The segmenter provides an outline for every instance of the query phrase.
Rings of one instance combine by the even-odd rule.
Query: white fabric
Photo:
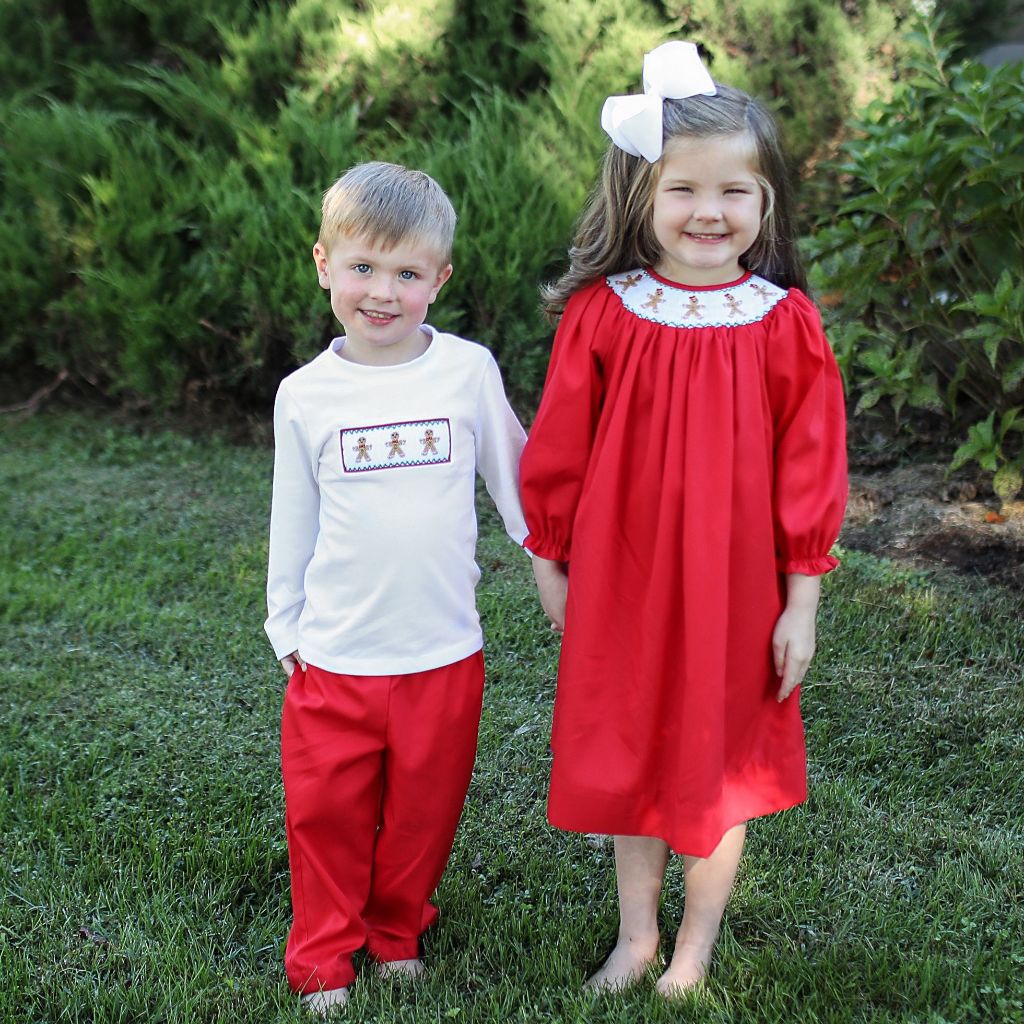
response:
[[[693,288],[680,284],[666,283],[643,269],[608,276],[606,281],[628,310],[641,318],[664,325],[683,328],[716,326],[732,327],[759,322],[786,296],[788,291],[756,275],[750,275],[736,283],[719,286]]]
[[[512,539],[521,545],[527,533],[518,498],[518,461],[526,436],[505,397],[498,366],[484,347],[423,325],[433,338],[425,354],[407,363],[385,367],[359,365],[338,357],[343,338],[281,382],[275,406],[275,463],[270,535],[267,632],[278,659],[297,649],[304,660],[329,671],[362,675],[387,675],[423,671],[455,662],[481,649],[482,635],[475,605],[476,565],[475,477],[479,471]]]
[[[696,44],[690,42],[670,41],[645,54],[643,72],[644,94],[608,97],[602,110],[601,125],[616,146],[631,155],[641,156],[652,164],[660,158],[663,147],[663,102],[665,98],[680,99],[695,95],[715,95],[717,90],[709,73],[701,61]]]

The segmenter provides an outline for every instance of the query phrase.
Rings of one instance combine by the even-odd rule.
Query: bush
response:
[[[872,103],[834,171],[842,176],[845,199],[838,212],[821,226],[809,245],[809,256],[820,264],[815,279],[831,308],[826,320],[859,412],[880,408],[899,418],[907,407],[937,411],[948,418],[953,430],[969,435],[953,457],[954,468],[971,459],[996,472],[995,489],[1006,500],[1021,487],[1024,386],[1024,292],[1019,285],[1024,236],[1024,70],[1019,64],[990,70],[969,62],[950,64],[954,40],[927,22],[912,36],[915,47],[908,74],[892,100]]]
[[[619,0],[96,0],[31,0],[0,8],[0,132],[0,297],[4,302],[0,365],[9,387],[43,371],[61,371],[116,401],[173,407],[194,396],[225,397],[265,412],[278,378],[321,346],[336,327],[308,267],[320,193],[346,166],[375,157],[427,168],[449,190],[460,215],[453,277],[434,316],[438,325],[478,338],[495,349],[520,408],[528,409],[538,394],[552,332],[538,315],[537,285],[560,273],[572,229],[605,144],[597,119],[605,95],[638,89],[641,53],[672,36],[702,38],[718,76],[766,96],[778,109],[801,161],[829,143],[853,105],[888,89],[904,47],[896,31],[911,0],[668,0],[625,7]]]

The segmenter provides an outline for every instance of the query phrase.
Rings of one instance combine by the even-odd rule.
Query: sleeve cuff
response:
[[[811,576],[823,575],[837,568],[840,563],[836,557],[829,555],[806,559],[779,559],[778,564],[779,571],[786,575],[793,574],[801,574]]]
[[[530,533],[523,542],[523,547],[536,556],[553,561],[565,563],[569,561],[569,547],[565,545],[560,545],[552,541],[546,541]]]

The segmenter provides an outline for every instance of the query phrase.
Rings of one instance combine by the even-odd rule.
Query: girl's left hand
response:
[[[802,608],[787,607],[780,617],[774,629],[772,644],[775,672],[782,680],[777,699],[782,703],[803,680],[815,651],[815,611]]]

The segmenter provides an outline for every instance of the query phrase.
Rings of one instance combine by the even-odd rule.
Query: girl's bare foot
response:
[[[331,990],[322,990],[301,996],[301,1003],[307,1011],[323,1018],[328,1018],[337,1010],[344,1006],[349,997],[348,987]]]
[[[611,953],[602,966],[584,985],[584,990],[599,993],[620,991],[639,981],[651,966],[658,962],[659,937],[655,934],[653,939],[640,940],[621,936]]]
[[[678,998],[695,988],[704,980],[711,961],[712,947],[692,944],[676,944],[670,966],[658,979],[655,987],[662,996],[669,999]]]
[[[391,961],[385,961],[377,963],[377,970],[382,978],[408,980],[415,980],[421,977],[425,971],[425,966],[419,958]]]

